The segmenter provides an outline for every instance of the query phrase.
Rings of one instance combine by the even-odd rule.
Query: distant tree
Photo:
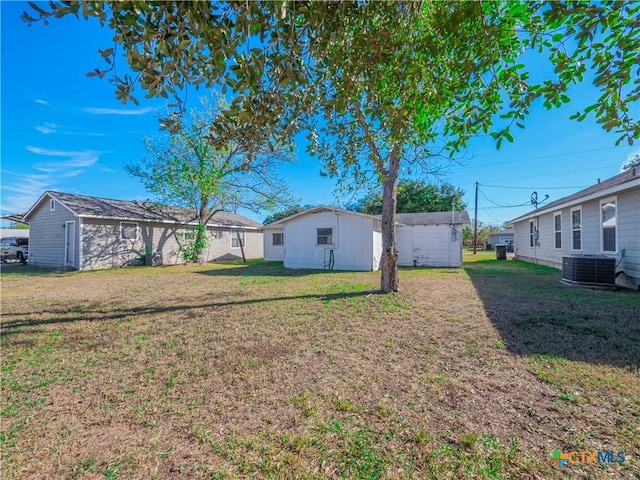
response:
[[[245,208],[255,212],[274,209],[290,201],[287,187],[277,173],[282,161],[292,161],[292,157],[283,149],[259,149],[249,158],[240,143],[230,141],[222,146],[212,144],[209,139],[216,133],[212,124],[220,110],[228,107],[223,100],[203,97],[199,109],[193,109],[184,117],[182,129],[158,139],[146,138],[145,144],[148,155],[139,162],[124,166],[127,172],[141,181],[147,191],[162,203],[185,207],[193,210],[198,224],[188,241],[182,242],[181,249],[186,260],[202,262],[201,253],[206,244],[206,225],[217,212]]]
[[[640,166],[640,153],[636,154],[635,154],[633,158],[623,165],[623,170],[627,170],[634,167]]]
[[[489,235],[504,229],[504,225],[486,224],[479,220],[478,223],[478,232],[477,245],[486,245],[488,242]],[[463,229],[463,245],[466,247],[473,247],[474,227],[474,221],[472,218],[470,225],[465,226]]]
[[[11,224],[11,228],[24,230],[28,230],[29,228],[29,224],[20,222],[12,222]]]
[[[290,216],[304,211],[314,207],[308,204],[304,205],[297,204],[271,214],[264,219],[263,224],[266,225]]]
[[[466,209],[466,205],[462,199],[465,192],[449,184],[443,182],[440,186],[426,183],[420,180],[406,179],[398,181],[396,213],[433,212],[449,211],[453,208],[458,211]],[[382,213],[383,195],[381,186],[348,208],[364,213],[378,215]]]

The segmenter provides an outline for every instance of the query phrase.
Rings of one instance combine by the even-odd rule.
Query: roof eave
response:
[[[606,189],[600,190],[591,194],[583,196],[564,202],[555,205],[550,207],[544,207],[534,211],[529,212],[521,216],[507,222],[507,224],[511,226],[516,223],[534,218],[541,215],[559,210],[593,200],[599,198],[610,196],[636,187],[640,187],[640,177],[638,177],[626,182],[618,184]]]
[[[77,216],[81,218],[104,220],[109,220],[120,221],[157,223],[175,225],[185,225],[194,226],[198,225],[198,222],[190,221],[186,221],[184,222],[176,220],[148,219],[144,219],[136,217],[99,216],[95,215],[82,214]],[[250,230],[261,230],[262,227],[242,225],[228,225],[217,223],[206,223],[207,227],[226,228],[240,228]]]

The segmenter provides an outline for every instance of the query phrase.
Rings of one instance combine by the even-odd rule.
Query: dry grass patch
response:
[[[214,265],[191,267],[136,268],[80,273],[41,272],[27,267],[2,274],[2,445],[4,478],[386,478],[565,478],[568,472],[586,478],[636,478],[640,418],[638,361],[640,296],[627,292],[592,292],[558,287],[558,271],[510,262],[474,262],[459,270],[406,269],[401,272],[402,293],[388,296],[377,294],[378,273],[284,271],[280,264]],[[547,459],[555,449],[624,450],[630,458],[624,465],[556,467]]]

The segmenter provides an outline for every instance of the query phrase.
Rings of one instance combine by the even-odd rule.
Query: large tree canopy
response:
[[[640,5],[633,1],[583,2],[350,2],[297,2],[293,1],[237,2],[125,2],[51,1],[47,7],[30,2],[32,10],[22,15],[28,23],[71,15],[88,19],[94,17],[114,30],[114,44],[100,51],[108,65],[88,73],[103,76],[113,72],[120,100],[135,100],[134,90],[138,82],[149,96],[175,97],[177,101],[188,85],[222,85],[239,94],[231,110],[257,126],[276,123],[283,130],[303,127],[302,123],[291,125],[290,120],[303,113],[314,113],[310,91],[319,92],[330,86],[338,109],[348,110],[348,100],[362,84],[378,101],[377,108],[371,108],[376,119],[384,121],[390,118],[387,102],[395,103],[394,115],[410,117],[424,128],[434,123],[460,140],[472,124],[488,130],[494,119],[485,113],[501,112],[516,122],[536,98],[543,98],[548,108],[569,100],[563,96],[571,84],[582,81],[588,69],[596,74],[591,80],[603,94],[577,117],[594,114],[607,130],[614,130],[630,142],[638,137],[640,126],[630,107],[640,96],[636,64],[640,43]],[[555,68],[553,75],[532,82],[522,54],[529,50],[541,51]],[[123,45],[127,61],[138,77],[116,76],[117,45]],[[460,114],[454,120],[431,115],[435,106],[452,108]],[[508,132],[508,126],[495,134],[503,138]],[[260,109],[265,105],[273,107],[269,113]],[[313,82],[319,79],[329,81],[329,85]],[[251,113],[267,114],[263,116],[250,118]],[[406,87],[402,96],[397,87]]]
[[[133,90],[139,83],[149,96],[175,97],[178,113],[164,120],[169,129],[179,128],[183,94],[188,85],[218,86],[234,95],[230,108],[217,120],[214,141],[241,140],[250,146],[274,144],[303,130],[308,134],[310,152],[320,155],[327,174],[360,180],[375,178],[383,185],[382,221],[384,258],[381,287],[385,291],[398,290],[395,232],[396,189],[401,162],[425,168],[434,154],[459,152],[475,134],[491,132],[499,145],[505,139],[512,141],[512,125],[521,126],[534,101],[540,98],[548,109],[569,102],[568,87],[589,77],[601,95],[574,116],[579,120],[593,114],[606,130],[617,132],[619,141],[637,139],[640,129],[634,104],[640,95],[636,52],[640,51],[639,2],[384,2],[373,1],[283,2],[51,2],[47,8],[36,5],[24,17],[27,22],[67,15],[95,17],[114,30],[114,47],[100,51],[108,65],[90,74],[115,77],[118,99],[136,101]],[[120,44],[136,77],[116,76],[113,67]],[[552,67],[546,75],[533,74],[523,54],[536,53]]]
[[[433,212],[451,211],[453,209],[457,211],[463,210],[467,207],[463,200],[464,192],[447,183],[439,185],[429,184],[419,180],[403,179],[398,182],[397,193],[397,202],[396,213]],[[372,215],[378,215],[382,213],[383,198],[382,191],[378,187],[349,207],[349,209]]]

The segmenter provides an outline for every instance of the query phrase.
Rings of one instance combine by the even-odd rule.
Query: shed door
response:
[[[74,267],[75,238],[75,221],[67,221],[65,229],[65,266]]]

